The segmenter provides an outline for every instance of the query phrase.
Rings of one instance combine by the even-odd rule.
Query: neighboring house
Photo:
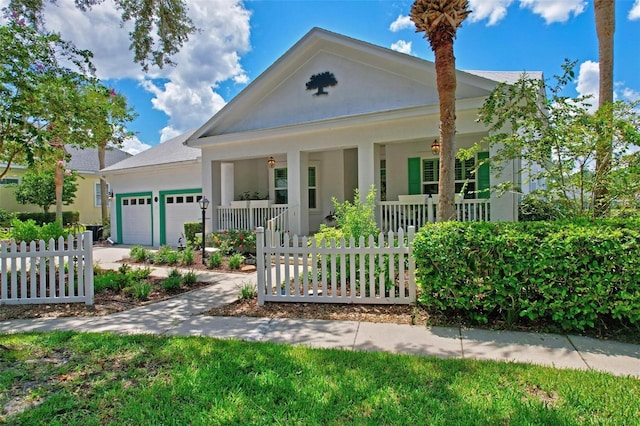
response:
[[[177,246],[179,238],[183,235],[183,222],[201,222],[201,211],[198,205],[202,185],[199,149],[187,147],[183,143],[193,132],[189,132],[159,144],[134,156],[102,170],[102,174],[106,176],[114,195],[114,201],[111,205],[111,239],[122,244],[138,244],[154,246],[165,245]]]
[[[356,187],[365,197],[371,185],[379,189],[377,217],[383,230],[434,219],[438,188],[438,154],[432,151],[432,143],[439,138],[439,107],[434,63],[320,29],[314,28],[199,129],[137,155],[104,171],[116,194],[116,203],[112,208],[119,220],[112,220],[112,238],[121,243],[172,244],[183,222],[199,220],[198,196],[202,193],[210,200],[206,223],[207,231],[264,226],[268,219],[276,218],[275,228],[306,236],[317,230],[333,209],[332,199],[351,200]],[[479,161],[490,156],[488,148],[469,161],[456,163],[456,188],[467,192],[458,198],[456,205],[461,220],[517,221],[518,194],[499,196],[488,192],[475,193],[501,181],[485,166],[473,173]],[[523,72],[457,72],[457,148],[467,148],[487,136],[487,129],[476,121],[478,110],[498,82],[515,82]],[[194,206],[182,211],[168,204],[169,194],[192,194]],[[520,182],[518,161],[504,165],[501,179]],[[249,202],[238,200],[246,193],[269,199]],[[416,220],[415,214],[424,212],[427,205],[430,214]],[[168,214],[171,207],[177,215]]]
[[[64,148],[72,158],[67,165],[68,169],[75,170],[79,175],[77,182],[78,186],[75,199],[72,204],[63,206],[63,211],[78,211],[80,215],[80,222],[84,224],[100,224],[102,220],[101,215],[100,182],[98,151],[94,148],[79,149],[68,146]],[[13,212],[39,212],[43,210],[39,207],[34,205],[17,203],[12,185],[21,183],[22,177],[27,170],[27,166],[12,165],[9,172],[0,183],[0,207]],[[105,159],[106,165],[111,165],[131,156],[131,155],[119,149],[114,148],[106,151]],[[55,211],[55,206],[51,206],[50,211]]]

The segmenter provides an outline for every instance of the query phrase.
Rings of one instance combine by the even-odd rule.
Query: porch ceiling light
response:
[[[438,140],[436,139],[435,138],[433,142],[431,145],[431,149],[433,154],[438,154],[440,151],[440,145]]]
[[[267,162],[270,168],[274,168],[276,161],[273,156],[270,156]]]

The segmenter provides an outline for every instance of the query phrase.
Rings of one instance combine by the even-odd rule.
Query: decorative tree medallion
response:
[[[311,90],[318,89],[314,96],[322,95],[326,95],[329,93],[324,91],[324,87],[333,87],[338,83],[333,73],[328,71],[318,74],[312,75],[310,79],[306,84],[306,89]]]

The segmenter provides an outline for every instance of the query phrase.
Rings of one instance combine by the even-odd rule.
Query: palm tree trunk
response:
[[[595,0],[594,5],[596,28],[598,43],[599,65],[599,109],[613,102],[613,37],[615,26],[615,0]],[[597,140],[596,153],[596,168],[594,190],[594,213],[596,217],[607,216],[610,210],[610,201],[608,197],[608,189],[606,180],[611,166],[612,152],[612,140],[606,132]],[[612,115],[608,119],[613,120]]]
[[[455,109],[456,74],[455,67],[455,60],[453,48],[453,39],[441,41],[435,51],[435,63],[440,109],[440,132],[439,195],[437,221],[447,221],[455,219],[455,177],[454,173],[455,165],[455,149],[454,145],[456,116]]]

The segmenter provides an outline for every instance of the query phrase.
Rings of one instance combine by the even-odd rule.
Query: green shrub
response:
[[[431,310],[455,314],[476,323],[485,323],[492,319],[499,319],[511,324],[530,321],[542,321],[554,324],[566,331],[586,330],[613,321],[626,325],[640,325],[640,220],[607,220],[592,222],[585,220],[571,221],[507,223],[460,223],[454,222],[431,224],[420,229],[413,243],[417,280],[422,292],[419,301]]]
[[[40,228],[34,220],[30,219],[23,221],[18,219],[14,219],[11,223],[12,228],[11,233],[11,238],[15,239],[16,242],[24,242],[28,243],[38,239],[40,232]]]
[[[182,277],[182,283],[189,286],[195,284],[197,281],[197,276],[195,272],[193,271],[187,271]]]
[[[42,225],[48,223],[55,222],[55,212],[49,212],[45,213],[41,212],[20,212],[15,214],[17,218],[22,221],[26,221],[30,219],[35,221],[37,225]],[[78,211],[62,211],[62,218],[63,224],[65,226],[79,222],[79,218],[80,216]]]
[[[164,246],[160,247],[153,257],[153,263],[158,264],[169,264],[170,258],[173,259],[173,253],[177,253],[169,246]],[[175,258],[175,264],[177,261],[177,254]]]
[[[67,237],[68,234],[63,228],[59,222],[55,221],[42,226],[39,233],[39,239],[43,240],[47,242],[51,239],[57,241],[59,237]]]
[[[182,277],[180,276],[169,276],[162,281],[162,285],[165,290],[170,291],[179,289],[181,285],[182,281]]]
[[[568,213],[557,200],[550,200],[545,197],[544,193],[538,192],[533,192],[523,197],[519,206],[519,221],[543,221],[563,219],[567,217]]]
[[[249,300],[253,299],[257,297],[257,289],[255,284],[251,282],[244,282],[240,288],[240,293],[239,298],[243,300]]]
[[[140,281],[147,279],[151,274],[151,269],[147,266],[148,267],[141,268],[131,269],[125,273],[131,278],[131,280]]]
[[[172,250],[171,251],[167,251],[166,256],[166,264],[171,266],[177,264],[180,258],[180,254],[178,251]]]
[[[246,254],[256,254],[256,236],[255,232],[249,230],[235,229],[231,229],[226,231],[217,233],[213,233],[209,236],[212,245],[220,250],[224,255],[230,255],[235,253]]]
[[[193,248],[190,246],[188,246],[181,252],[180,257],[181,258],[180,262],[184,265],[190,266],[194,263],[195,255]]]
[[[12,221],[15,217],[15,213],[11,212],[8,211],[2,208],[0,208],[0,227],[9,227]]]
[[[114,289],[118,274],[117,272],[109,270],[96,274],[94,277],[94,290],[96,294],[106,289]]]
[[[184,233],[187,245],[194,246],[196,245],[196,240],[195,233],[202,233],[202,222],[187,222],[183,224],[184,229]]]
[[[208,260],[208,268],[211,269],[220,267],[222,263],[222,256],[220,252],[215,252],[210,255],[210,256]]]
[[[231,256],[228,261],[228,267],[233,270],[235,270],[239,269],[242,264],[244,260],[244,258],[241,254],[237,253]]]
[[[130,248],[130,258],[134,260],[135,262],[139,263],[143,263],[149,260],[150,254],[149,250],[141,246],[137,245]]]
[[[136,299],[140,301],[144,301],[148,299],[149,294],[151,293],[152,287],[150,283],[146,281],[140,281],[136,282],[133,282],[131,286],[123,290],[123,291]]]

